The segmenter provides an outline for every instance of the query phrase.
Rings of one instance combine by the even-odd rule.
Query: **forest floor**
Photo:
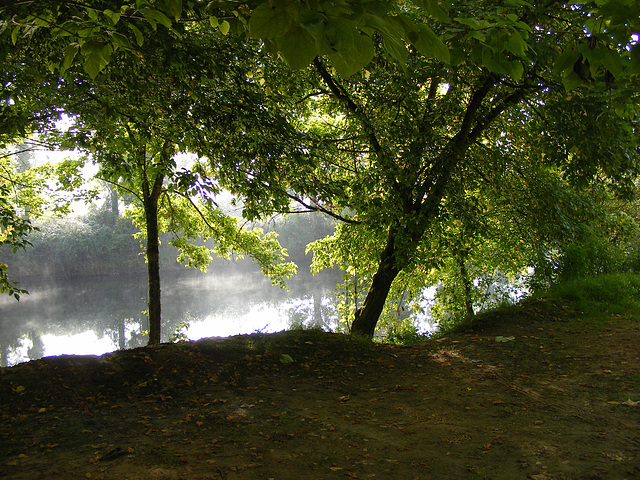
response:
[[[471,330],[405,346],[372,343],[348,336],[310,331],[258,334],[142,348],[95,357],[62,356],[33,361],[0,371],[0,479],[122,479],[137,480],[220,479],[535,479],[611,479],[640,478],[640,320],[635,316],[606,314],[583,320],[571,305],[538,301],[481,316]]]

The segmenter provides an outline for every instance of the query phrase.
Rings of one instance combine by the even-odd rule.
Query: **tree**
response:
[[[25,82],[25,94],[41,94],[43,104],[65,111],[74,119],[73,127],[56,139],[63,147],[84,149],[100,167],[99,177],[137,199],[137,208],[131,212],[145,239],[149,281],[149,300],[150,344],[160,343],[161,316],[159,258],[159,234],[170,230],[175,236],[171,243],[181,251],[179,261],[205,270],[213,253],[227,258],[233,251],[239,255],[250,255],[274,282],[284,286],[284,280],[295,272],[295,265],[285,262],[286,251],[279,246],[274,233],[265,234],[259,229],[250,230],[216,208],[215,197],[220,189],[215,179],[208,176],[207,167],[199,161],[189,168],[179,168],[175,157],[178,152],[198,151],[206,138],[214,139],[220,149],[228,143],[227,155],[261,155],[260,145],[267,146],[263,136],[272,131],[274,136],[287,135],[281,119],[264,109],[268,103],[259,86],[247,78],[247,68],[252,67],[253,51],[233,38],[204,34],[196,27],[187,28],[181,24],[182,32],[166,29],[151,35],[135,56],[125,53],[112,56],[99,77],[92,78],[70,64],[61,78],[55,68],[52,73],[41,71],[47,82]],[[29,49],[46,49],[37,39],[23,45],[14,62],[28,61]],[[214,239],[217,244],[213,249],[197,242],[201,237]],[[273,147],[267,151],[274,161],[278,154]],[[45,41],[45,47],[54,48],[58,43]]]
[[[428,24],[446,42],[451,58],[427,58],[411,46],[405,63],[399,62],[382,47],[366,70],[345,77],[330,60],[316,58],[305,79],[309,88],[296,93],[296,109],[305,98],[308,166],[287,183],[288,192],[295,191],[298,203],[310,210],[323,210],[346,221],[332,239],[321,244],[331,251],[319,251],[317,266],[350,264],[371,281],[363,304],[356,312],[351,331],[372,336],[394,281],[402,273],[419,273],[422,280],[443,261],[436,254],[445,253],[462,270],[477,230],[481,225],[474,204],[484,190],[521,171],[522,185],[533,199],[536,187],[523,182],[546,173],[559,177],[563,188],[589,189],[594,185],[630,188],[637,173],[637,135],[633,123],[639,94],[633,84],[638,72],[638,47],[632,36],[637,25],[620,22],[621,2],[609,2],[608,10],[591,5],[569,6],[555,1],[541,6],[519,1],[497,6],[492,2],[457,2],[448,13],[448,21],[427,16],[423,9],[410,9],[407,39],[415,25]],[[501,217],[517,217],[525,206],[525,226],[548,248],[560,237],[550,238],[542,227],[558,220],[544,221],[549,212],[536,210],[535,204],[515,206]],[[444,251],[432,248],[434,240],[442,244],[450,233],[445,226],[461,222],[454,242]],[[512,232],[490,209],[486,213],[504,239]]]
[[[107,65],[116,51],[134,51],[156,33],[149,33],[149,26],[155,31],[166,29],[177,31],[180,24],[204,23],[224,34],[231,32],[244,38],[248,35],[263,40],[271,51],[279,53],[293,69],[305,67],[317,56],[328,55],[336,68],[345,75],[357,72],[371,61],[375,54],[374,35],[383,36],[385,50],[399,62],[407,59],[403,37],[407,37],[429,56],[435,55],[443,59],[448,58],[448,51],[442,42],[426,24],[415,27],[403,13],[406,9],[403,4],[388,0],[351,0],[306,2],[299,0],[261,0],[242,2],[184,2],[180,0],[137,0],[133,3],[114,0],[106,0],[88,5],[68,0],[43,2],[34,0],[15,2],[5,0],[0,3],[0,32],[15,45],[42,30],[47,30],[53,39],[59,40],[64,52],[64,58],[52,55],[46,63],[52,68],[64,71],[81,60],[86,73],[94,79]],[[441,20],[449,18],[438,0],[420,0],[419,4],[431,15]]]
[[[160,343],[160,317],[159,236],[163,231],[174,232],[172,244],[180,250],[179,260],[190,266],[206,269],[213,253],[226,258],[233,252],[250,255],[273,281],[284,286],[284,280],[295,272],[295,265],[284,262],[286,254],[275,239],[275,234],[264,234],[258,229],[249,230],[216,208],[215,195],[221,191],[214,178],[210,178],[206,167],[198,162],[191,168],[178,168],[175,157],[178,152],[196,151],[204,136],[234,144],[235,152],[244,149],[252,153],[260,140],[244,130],[264,133],[277,127],[277,119],[262,111],[263,99],[258,89],[246,78],[246,49],[236,42],[220,37],[199,35],[195,32],[185,32],[180,42],[169,32],[159,34],[148,42],[141,61],[130,63],[123,59],[113,60],[98,79],[89,83],[85,95],[79,95],[76,84],[65,108],[78,116],[78,130],[72,132],[71,143],[89,149],[100,166],[99,176],[136,197],[139,207],[131,214],[145,237],[149,279],[149,298],[150,344]],[[217,244],[213,249],[193,242],[201,238],[213,238]]]
[[[267,155],[242,163],[212,153],[212,163],[225,183],[247,197],[247,213],[282,207],[291,198],[304,208],[324,212],[347,221],[338,234],[348,236],[357,250],[341,260],[370,259],[362,265],[371,282],[365,303],[356,313],[352,331],[372,335],[393,283],[400,273],[414,271],[419,263],[431,259],[426,271],[438,263],[427,254],[430,236],[443,218],[443,205],[454,205],[455,187],[475,172],[485,149],[517,162],[524,157],[534,166],[557,169],[564,181],[583,186],[594,180],[625,185],[635,173],[635,138],[629,120],[635,113],[638,92],[632,87],[640,69],[640,50],[636,41],[640,15],[632,0],[614,0],[570,6],[554,0],[544,5],[515,0],[498,5],[488,1],[457,2],[450,8],[437,2],[318,2],[312,7],[294,0],[224,4],[226,10],[193,9],[193,20],[207,20],[214,28],[260,37],[269,50],[282,56],[291,67],[304,69],[311,62],[313,69],[288,74],[284,85],[279,67],[260,68],[259,79],[275,93],[290,92],[293,102],[279,95],[280,104],[299,116],[291,122],[301,129],[291,155],[277,164]],[[140,1],[118,9],[117,1],[96,9],[66,2],[35,8],[34,2],[23,2],[2,12],[14,23],[4,31],[15,42],[45,27],[64,48],[65,61],[50,60],[51,68],[64,71],[77,61],[78,52],[90,77],[96,77],[110,64],[114,51],[134,52],[156,34],[139,29],[142,22],[161,32],[185,21],[183,4],[176,0],[156,3]],[[578,136],[578,127],[615,134],[620,148],[606,150],[601,142]],[[65,24],[59,15],[68,8],[78,14]],[[202,151],[216,145],[210,138]],[[518,136],[523,130],[529,133],[522,140]]]

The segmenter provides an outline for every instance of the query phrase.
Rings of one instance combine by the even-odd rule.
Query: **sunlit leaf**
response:
[[[70,43],[65,49],[64,54],[64,58],[62,66],[62,70],[65,71],[70,68],[79,50],[79,45],[76,43]]]

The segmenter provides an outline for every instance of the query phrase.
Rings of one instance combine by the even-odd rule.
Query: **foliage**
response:
[[[202,161],[186,167],[179,167],[175,154],[193,151],[212,156],[222,149],[232,162],[234,155],[253,155],[260,144],[267,146],[256,134],[272,131],[275,139],[281,130],[277,119],[265,110],[266,101],[259,87],[247,77],[247,69],[253,65],[252,50],[233,40],[192,31],[188,37],[172,31],[162,31],[147,41],[139,59],[124,55],[114,56],[98,78],[92,80],[72,70],[66,72],[70,79],[53,77],[57,87],[43,90],[50,100],[71,115],[74,123],[68,131],[52,138],[64,147],[82,149],[100,166],[98,177],[115,186],[120,193],[132,195],[134,207],[129,213],[145,239],[149,278],[150,343],[158,343],[160,336],[160,295],[159,236],[164,232],[172,232],[174,237],[171,243],[180,250],[179,259],[188,265],[204,269],[211,260],[211,252],[226,258],[232,251],[251,256],[274,282],[284,286],[284,280],[295,272],[295,265],[286,262],[286,251],[281,248],[273,233],[265,234],[257,229],[248,230],[235,219],[222,213],[214,200],[221,188]],[[201,238],[215,240],[217,246],[211,249],[200,243]],[[276,159],[274,148],[265,153]]]
[[[635,312],[640,306],[640,276],[635,273],[617,273],[611,274],[582,277],[569,280],[554,285],[542,294],[547,301],[553,301],[557,299],[571,300],[578,315],[589,317],[602,317],[603,313],[608,313],[614,315],[620,315],[630,310]]]
[[[598,200],[590,198],[590,191],[608,189],[629,195],[638,169],[634,113],[638,96],[632,82],[638,71],[630,59],[636,50],[629,28],[623,37],[604,28],[591,35],[583,29],[595,12],[590,7],[570,8],[557,4],[543,8],[528,4],[500,6],[467,2],[455,4],[449,12],[452,22],[436,23],[452,54],[450,64],[409,51],[406,64],[398,64],[381,48],[366,71],[346,77],[329,61],[314,59],[314,82],[305,92],[307,144],[314,162],[289,183],[301,205],[337,216],[345,222],[331,238],[312,244],[315,269],[333,265],[348,266],[349,273],[370,281],[367,298],[355,313],[354,329],[369,335],[391,303],[407,288],[392,284],[411,279],[409,291],[418,296],[423,286],[456,279],[459,290],[448,295],[467,317],[475,309],[474,281],[497,272],[516,279],[527,267],[544,265],[549,256],[571,241],[582,238],[581,225],[588,221]],[[572,74],[553,60],[565,52],[584,49],[584,41],[589,44],[590,79],[580,86],[571,84]],[[421,11],[411,11],[413,22],[434,22]],[[610,109],[611,103],[621,101],[620,108]]]
[[[200,22],[222,34],[234,33],[261,39],[275,52],[279,52],[292,68],[304,68],[317,56],[327,55],[343,75],[356,73],[371,61],[375,52],[374,36],[379,35],[384,39],[384,48],[395,60],[404,61],[407,56],[405,41],[410,41],[426,55],[448,62],[449,52],[440,38],[426,25],[413,24],[398,3],[385,0],[358,1],[354,0],[322,1],[311,4],[299,0],[201,3],[178,0],[165,0],[161,2],[139,0],[133,3],[113,1],[104,1],[100,7],[84,5],[69,1],[46,3],[27,1],[2,7],[0,19],[0,32],[14,45],[38,35],[43,30],[48,30],[53,40],[59,42],[64,53],[63,58],[52,56],[47,59],[48,68],[63,72],[80,62],[90,78],[96,78],[119,52],[133,54],[148,43],[155,33],[166,31],[182,34],[182,22]],[[440,2],[424,0],[418,3],[434,17],[442,21],[450,21]]]
[[[301,211],[320,211],[345,222],[330,238],[313,244],[315,269],[339,264],[356,284],[369,283],[364,304],[343,305],[355,315],[353,330],[372,336],[378,321],[408,291],[415,300],[425,285],[456,278],[461,289],[451,295],[471,315],[475,304],[474,281],[496,272],[515,277],[530,265],[547,270],[550,256],[572,253],[565,246],[589,237],[581,231],[593,189],[608,189],[629,195],[637,172],[637,82],[640,69],[640,48],[637,41],[640,12],[631,0],[539,5],[523,1],[500,3],[479,0],[446,4],[434,1],[302,2],[296,0],[210,3],[141,0],[127,6],[111,0],[97,8],[65,1],[52,4],[27,1],[1,8],[0,34],[14,74],[9,84],[13,91],[44,94],[47,119],[66,93],[65,107],[83,116],[74,140],[95,154],[105,178],[129,192],[140,192],[151,265],[157,226],[180,232],[176,240],[186,261],[199,266],[208,260],[208,251],[187,241],[191,219],[199,217],[211,231],[237,232],[232,223],[218,214],[213,196],[222,185],[243,198],[247,217],[253,220],[268,212],[289,210],[291,200]],[[195,151],[209,160],[192,170],[178,170],[172,155],[185,150]],[[262,39],[264,48],[250,52],[222,35],[230,32]],[[297,72],[291,72],[264,55],[277,52]],[[195,197],[196,217],[183,215],[189,199]],[[158,212],[176,214],[168,223],[155,225]],[[31,54],[39,62],[23,81]],[[254,238],[244,238],[239,247],[259,245]],[[282,260],[278,253],[263,261]],[[260,236],[274,249],[272,238]],[[233,246],[220,244],[222,254]]]
[[[169,340],[172,343],[187,341],[188,337],[187,332],[190,326],[190,323],[187,319],[178,323],[175,328],[175,332],[171,336]]]
[[[87,201],[95,195],[95,191],[90,188],[81,187],[82,180],[80,170],[83,163],[75,159],[66,159],[56,163],[48,162],[37,165],[30,165],[30,155],[35,148],[33,144],[23,142],[19,145],[6,148],[0,157],[0,245],[5,253],[11,251],[13,254],[31,245],[30,238],[37,231],[32,222],[46,215],[60,216],[68,213],[72,201]],[[7,263],[0,263],[0,293],[7,293],[19,300],[21,294],[27,293],[25,289],[18,288],[16,283],[10,280],[7,275],[8,267]],[[9,140],[10,135],[4,138]]]
[[[143,273],[139,256],[139,242],[132,237],[137,230],[129,219],[121,218],[113,219],[110,213],[100,210],[92,210],[86,216],[42,219],[34,223],[37,229],[30,237],[30,247],[13,258],[11,264],[13,273],[20,277],[38,277],[54,279],[81,277],[85,275],[115,275]]]

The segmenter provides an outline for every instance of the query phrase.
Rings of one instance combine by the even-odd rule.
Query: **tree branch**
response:
[[[356,225],[362,222],[345,217],[330,210],[325,208],[318,204],[313,205],[306,203],[302,199],[295,195],[288,193],[287,192],[287,196],[295,202],[303,206],[307,210],[303,212],[286,212],[289,213],[299,213],[320,212],[330,216],[335,219],[345,223]]]
[[[359,120],[362,124],[374,152],[379,154],[382,152],[382,148],[377,138],[373,127],[366,114],[360,106],[356,104],[343,87],[337,83],[330,73],[326,69],[319,58],[317,56],[313,62],[316,69],[335,97],[340,101],[346,105],[347,109],[353,113]]]

